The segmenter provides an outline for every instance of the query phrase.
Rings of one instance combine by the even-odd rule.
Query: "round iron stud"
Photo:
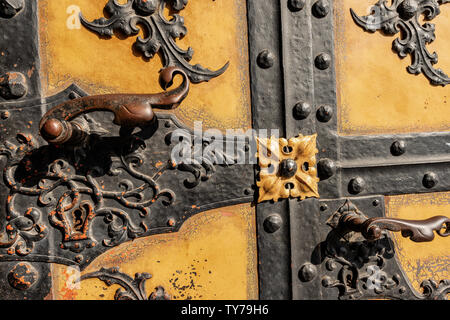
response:
[[[36,283],[37,279],[38,279],[39,275],[37,271],[31,264],[24,262],[20,262],[13,267],[10,271],[7,276],[8,281],[12,288],[23,291],[27,290]]]
[[[419,8],[419,4],[417,0],[404,0],[397,8],[397,12],[398,12],[400,17],[404,20],[409,20],[414,17],[417,13]]]
[[[321,70],[325,70],[329,68],[332,60],[330,55],[326,53],[321,53],[315,57],[315,67]]]
[[[362,192],[364,190],[365,186],[365,182],[363,178],[359,177],[354,177],[356,178],[351,179],[349,183],[348,189],[349,193],[354,194],[358,194]]]
[[[27,92],[27,82],[25,77],[22,73],[18,72],[8,72],[0,76],[0,96],[8,100],[13,99],[18,99],[23,97]]]
[[[264,228],[264,230],[268,233],[273,233],[277,231],[281,228],[283,221],[280,215],[278,214],[270,214],[265,220],[263,224]]]
[[[266,69],[272,67],[274,64],[275,57],[274,56],[269,50],[265,49],[266,50],[261,51],[258,56],[257,58],[257,62],[260,68]]]
[[[317,267],[310,263],[306,263],[300,268],[299,275],[298,273],[299,279],[303,282],[308,282],[313,280],[317,275]]]
[[[439,180],[437,175],[433,172],[429,172],[424,175],[422,183],[423,183],[424,187],[430,189],[436,186],[437,185]]]
[[[401,140],[397,140],[399,141],[395,141],[391,146],[391,151],[392,155],[397,156],[403,155],[405,153],[406,149],[406,145],[405,141]]]
[[[288,6],[289,10],[293,12],[297,12],[301,10],[305,7],[306,3],[306,1],[304,0],[289,0],[288,2]]]
[[[326,123],[324,122],[326,122],[330,121],[333,115],[333,110],[331,106],[327,105],[324,105],[319,107],[316,114],[318,121]]]
[[[298,168],[297,165],[297,163],[292,159],[285,159],[280,163],[280,167],[279,172],[282,177],[287,178],[293,177],[296,173]]]
[[[293,109],[293,117],[298,120],[303,120],[307,118],[310,114],[312,110],[311,105],[308,103],[304,102],[300,102],[296,104]]]
[[[330,10],[330,5],[328,0],[319,0],[313,5],[312,10],[313,15],[317,18],[323,18],[327,16],[329,14]]]
[[[330,159],[324,159],[320,160],[317,165],[318,173],[320,180],[325,180],[333,176],[336,172],[336,167],[335,162]]]

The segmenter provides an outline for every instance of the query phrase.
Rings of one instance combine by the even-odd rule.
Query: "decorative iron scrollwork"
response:
[[[221,69],[214,71],[205,68],[198,64],[194,65],[189,64],[194,52],[190,47],[186,50],[179,48],[175,42],[175,38],[182,38],[187,32],[184,22],[184,18],[177,14],[173,14],[173,18],[168,21],[165,17],[163,12],[166,6],[176,11],[182,11],[187,4],[188,0],[130,0],[125,4],[121,5],[115,0],[109,0],[105,7],[105,12],[111,17],[107,18],[103,17],[92,22],[87,21],[81,14],[80,16],[81,22],[85,27],[101,36],[112,37],[116,31],[127,37],[139,35],[139,25],[146,30],[147,38],[137,37],[134,48],[146,58],[152,58],[155,54],[160,53],[163,61],[164,68],[171,66],[176,66],[184,70],[193,83],[197,83],[207,81],[224,73],[228,66],[228,62]]]
[[[440,5],[450,2],[449,0],[393,0],[391,6],[389,7],[386,0],[379,0],[371,9],[371,15],[360,17],[351,9],[351,13],[354,20],[358,25],[368,31],[373,32],[380,30],[386,34],[393,35],[402,32],[403,36],[395,40],[393,44],[393,49],[401,58],[405,58],[409,54],[412,58],[412,63],[407,69],[410,74],[418,74],[423,73],[430,81],[434,85],[440,85],[444,86],[450,84],[450,78],[440,69],[436,69],[432,66],[438,62],[438,56],[436,52],[432,54],[427,50],[426,45],[432,43],[435,39],[435,25],[427,22],[423,25],[418,21],[423,14],[426,20],[431,20],[440,14]]]
[[[249,150],[241,150],[236,146],[229,150],[226,139],[211,137],[188,130],[172,115],[157,113],[151,126],[142,126],[140,131],[124,136],[118,134],[115,126],[103,121],[104,113],[93,114],[83,114],[69,120],[86,129],[83,144],[45,144],[41,146],[38,140],[30,133],[18,133],[15,143],[10,137],[0,147],[0,154],[5,190],[5,210],[1,212],[5,220],[0,233],[0,261],[54,262],[69,265],[79,265],[82,270],[97,256],[112,247],[129,240],[154,234],[178,231],[184,221],[194,214],[223,205],[250,202],[254,195],[244,193],[253,176],[252,167],[240,169],[235,166]],[[63,92],[47,99],[55,106],[59,105],[75,92],[79,97],[86,94],[73,85]],[[205,185],[211,177],[222,187],[214,189]],[[46,245],[49,238],[56,242],[50,253]],[[228,186],[230,179],[236,183]],[[241,181],[241,189],[235,187]],[[166,213],[170,207],[170,216]]]
[[[134,279],[126,274],[120,272],[118,268],[112,268],[108,269],[102,268],[99,271],[87,274],[80,277],[79,282],[88,279],[97,278],[104,282],[108,286],[116,284],[122,287],[116,290],[114,298],[116,300],[171,300],[170,296],[161,285],[156,287],[154,292],[152,292],[147,298],[147,293],[145,287],[145,282],[153,276],[148,273],[136,273]]]
[[[327,223],[332,229],[322,247],[325,257],[325,266],[328,271],[333,272],[337,271],[336,278],[327,275],[322,278],[322,285],[327,288],[339,288],[339,299],[364,299],[382,297],[396,299],[414,299],[427,300],[446,299],[446,295],[450,292],[450,280],[444,280],[437,284],[432,280],[424,281],[421,285],[424,293],[420,294],[413,292],[405,281],[400,271],[395,264],[394,258],[395,254],[393,243],[388,236],[380,234],[370,242],[362,236],[360,228],[353,228],[361,223],[348,223],[346,217],[363,221],[370,221],[354,204],[347,200],[330,218]]]

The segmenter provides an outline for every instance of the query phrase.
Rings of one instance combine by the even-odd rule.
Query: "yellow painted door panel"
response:
[[[156,56],[150,60],[141,57],[132,49],[136,36],[125,39],[114,37],[107,39],[101,38],[75,22],[80,11],[87,20],[91,21],[103,15],[103,11],[106,1],[77,0],[41,0],[39,4],[41,55],[41,69],[43,76],[43,90],[46,95],[51,95],[64,89],[75,82],[90,94],[111,93],[151,93],[161,91],[158,81],[158,73],[162,66],[160,57]],[[204,128],[230,129],[239,128],[246,129],[251,127],[248,57],[248,46],[246,10],[245,1],[202,1],[190,2],[183,11],[184,21],[187,31],[186,37],[176,42],[183,50],[191,46],[195,51],[191,62],[192,66],[198,63],[212,70],[220,69],[226,62],[230,63],[227,71],[218,78],[191,86],[190,93],[181,106],[173,112],[188,125],[193,127],[194,121],[203,121]]]
[[[378,31],[374,33],[366,32],[355,23],[350,13],[351,8],[360,16],[370,15],[370,8],[377,2],[373,0],[340,0],[334,1],[335,11],[335,54],[338,106],[339,115],[338,128],[341,135],[391,134],[421,132],[450,131],[450,114],[448,110],[450,103],[450,86],[433,86],[423,74],[415,75],[408,73],[405,69],[412,63],[409,55],[402,60],[392,49],[392,44],[395,38],[400,37],[400,33],[394,36],[385,35]],[[450,72],[450,34],[450,7],[444,4],[441,8],[441,14],[434,18],[432,23],[436,24],[436,40],[427,46],[429,52],[437,52],[439,56],[439,63],[434,67]]]
[[[145,282],[148,297],[158,286],[162,286],[172,299],[213,300],[217,299],[232,300],[258,299],[255,215],[254,209],[248,204],[234,206],[217,209],[199,214],[187,220],[178,233],[158,235],[134,240],[114,248],[95,259],[81,274],[81,276],[106,268],[119,267],[121,272],[133,277],[137,273],[149,272],[153,277]],[[78,299],[83,300],[112,300],[119,285],[108,286],[99,279],[88,279],[77,282],[78,274],[74,268],[54,264],[52,268],[53,286],[53,299],[62,300]]]
[[[437,236],[432,242],[417,243],[403,237],[398,233],[391,233],[395,243],[398,260],[410,281],[417,291],[421,293],[420,285],[424,279],[433,279],[438,282],[442,280],[450,279],[450,237],[441,237]],[[450,211],[450,192],[440,192],[442,193],[419,194],[403,195],[386,197],[386,216],[392,218],[415,220],[423,220],[435,216],[447,216]]]

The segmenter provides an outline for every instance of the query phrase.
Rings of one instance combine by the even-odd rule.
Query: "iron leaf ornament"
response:
[[[400,32],[402,36],[394,40],[393,45],[393,50],[403,59],[410,53],[412,60],[411,64],[407,69],[410,74],[418,74],[422,73],[430,80],[431,84],[445,86],[450,83],[450,79],[441,69],[437,69],[433,67],[438,61],[438,56],[436,52],[431,53],[427,50],[426,45],[432,43],[435,39],[435,25],[428,22],[422,24],[418,21],[423,15],[425,21],[430,21],[440,14],[440,5],[450,2],[450,0],[393,0],[391,6],[389,7],[386,0],[379,0],[371,9],[371,15],[359,17],[351,8],[352,16],[357,25],[368,31],[373,32],[380,31],[388,35],[395,35]]]
[[[129,0],[124,4],[120,4],[115,0],[109,0],[105,7],[104,11],[109,18],[102,17],[91,22],[87,21],[80,12],[80,19],[83,26],[102,37],[112,37],[116,32],[126,37],[135,36],[139,34],[140,28],[144,29],[145,38],[138,36],[133,48],[146,58],[151,59],[158,53],[161,55],[164,68],[171,66],[177,66],[183,69],[193,83],[198,83],[207,81],[224,73],[228,67],[228,62],[220,69],[216,71],[210,70],[198,64],[192,66],[189,62],[194,54],[194,50],[190,47],[186,50],[179,48],[175,42],[175,39],[184,37],[187,33],[187,29],[184,24],[184,18],[178,14],[173,14],[171,20],[166,19],[163,12],[166,6],[175,11],[180,11],[184,9],[187,4],[188,0]]]

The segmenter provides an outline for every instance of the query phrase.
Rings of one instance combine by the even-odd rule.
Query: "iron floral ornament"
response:
[[[257,138],[258,162],[261,169],[257,183],[259,190],[259,197],[258,202],[270,200],[278,201],[279,198],[299,198],[303,200],[307,197],[319,197],[318,190],[318,180],[316,166],[316,155],[319,151],[316,147],[316,139],[316,135],[304,136],[300,135],[289,140],[282,138],[280,139],[273,137],[267,139],[263,138]]]
[[[91,22],[87,21],[80,13],[80,19],[83,26],[102,37],[112,37],[116,32],[126,37],[134,36],[138,35],[141,27],[146,35],[146,39],[138,36],[133,48],[147,59],[152,59],[156,53],[162,54],[161,55],[164,68],[171,66],[177,66],[185,71],[189,78],[193,83],[197,83],[207,81],[224,73],[230,63],[226,63],[220,70],[212,71],[198,64],[194,65],[188,64],[195,52],[190,47],[186,50],[179,48],[175,42],[175,38],[181,38],[186,35],[187,29],[184,24],[184,18],[176,13],[171,20],[167,20],[164,16],[164,10],[166,6],[175,11],[180,11],[184,9],[187,4],[188,0],[129,0],[124,4],[120,4],[115,0],[109,0],[104,9],[109,18],[102,17]]]
[[[426,45],[432,43],[435,39],[435,25],[427,22],[422,25],[419,20],[423,14],[425,20],[430,21],[440,14],[440,5],[450,2],[450,0],[393,0],[392,5],[388,8],[386,0],[379,0],[371,9],[371,15],[360,17],[351,9],[351,13],[356,24],[368,31],[373,32],[380,30],[384,33],[390,35],[394,35],[401,32],[402,36],[394,40],[393,49],[403,60],[409,53],[412,58],[412,63],[407,69],[410,74],[418,74],[422,73],[430,80],[431,84],[445,86],[450,83],[450,78],[440,69],[436,69],[432,66],[438,62],[438,56],[436,52],[431,54],[427,49]]]

